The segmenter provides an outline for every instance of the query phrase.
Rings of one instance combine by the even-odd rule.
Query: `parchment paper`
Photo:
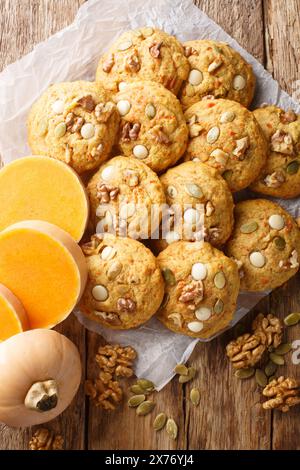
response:
[[[36,46],[32,52],[13,64],[9,65],[0,75],[0,153],[5,164],[13,160],[31,154],[26,141],[26,116],[32,104],[51,83],[81,79],[89,79],[93,80],[98,59],[107,48],[123,31],[147,25],[161,28],[183,40],[210,38],[227,42],[241,53],[253,66],[257,79],[256,97],[253,106],[258,106],[264,102],[276,104],[286,109],[292,108],[300,114],[300,105],[279,88],[278,84],[265,69],[232,38],[188,0],[90,0],[80,8],[73,24]],[[172,333],[163,327],[157,320],[153,319],[139,329],[126,332],[118,332],[107,330],[81,316],[80,312],[75,312],[76,316],[87,328],[100,333],[109,341],[130,344],[135,347],[139,355],[136,371],[137,375],[150,378],[160,390],[173,376],[173,369],[177,362],[186,362],[198,340]],[[230,327],[246,314],[268,292],[257,294],[241,293],[238,302],[238,308]],[[278,201],[295,216],[299,216],[300,198],[294,200]],[[248,192],[243,192],[238,197],[256,197]]]

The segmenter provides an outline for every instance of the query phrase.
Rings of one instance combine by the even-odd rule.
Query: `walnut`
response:
[[[99,103],[95,108],[95,116],[98,122],[100,123],[104,123],[108,121],[112,114],[116,111],[116,107],[115,104],[110,101],[106,102],[108,103]]]
[[[262,357],[266,350],[266,346],[262,342],[261,337],[254,334],[247,333],[240,336],[236,339],[231,341],[226,348],[226,353],[234,368],[239,369],[253,367],[256,363],[260,361]]]
[[[77,104],[83,107],[86,111],[91,112],[94,110],[96,105],[94,100],[92,96],[90,95],[88,95],[81,98],[77,101]]]
[[[97,185],[97,198],[99,199],[100,203],[108,203],[112,201],[116,200],[119,193],[119,188],[117,187],[111,186],[104,183],[101,183]]]
[[[195,310],[198,304],[202,301],[204,293],[204,289],[202,281],[197,281],[193,280],[187,284],[183,281],[178,282],[178,288],[180,292],[179,301],[185,303],[192,303],[187,307],[191,310]]]
[[[157,129],[153,129],[151,134],[153,138],[153,140],[159,144],[170,145],[172,141],[171,141],[169,137],[162,129],[158,128]]]
[[[283,326],[281,320],[277,317],[271,314],[264,316],[261,312],[255,319],[252,324],[252,330],[255,335],[261,337],[261,343],[267,347],[272,347],[276,348],[281,344],[282,340],[283,330]]]
[[[138,186],[139,182],[139,173],[133,170],[127,169],[124,171],[124,175],[125,181],[130,187],[134,187]]]
[[[140,123],[133,123],[127,122],[123,125],[121,133],[121,139],[125,142],[133,141],[137,140],[139,134],[140,128],[141,127]]]
[[[53,431],[43,428],[39,428],[34,434],[29,443],[29,450],[62,450],[64,441],[63,437],[60,435],[55,435]]]
[[[286,124],[288,124],[297,120],[297,114],[293,111],[295,110],[290,109],[286,112],[281,113],[280,118],[281,123]]]
[[[99,251],[101,248],[101,244],[102,240],[100,235],[98,234],[96,234],[92,236],[90,241],[81,245],[81,248],[84,254],[88,256],[91,256],[99,253]]]
[[[200,124],[196,123],[189,126],[189,134],[190,138],[198,137],[203,130],[203,128]]]
[[[110,381],[106,383],[99,379],[97,379],[93,382],[89,379],[85,383],[85,391],[86,395],[91,397],[96,406],[99,406],[106,410],[114,410],[119,402],[121,401],[123,396],[123,392],[118,381]]]
[[[219,238],[221,233],[221,229],[217,227],[212,227],[210,228],[204,227],[203,235],[204,239],[204,241],[211,243],[217,242]]]
[[[198,52],[193,47],[189,46],[184,46],[184,54],[186,57],[190,57],[192,55],[198,55]]]
[[[293,154],[294,150],[293,147],[293,143],[292,136],[288,133],[282,130],[278,130],[272,135],[271,139],[271,143],[270,147],[272,151],[289,155]]]
[[[159,58],[161,53],[160,50],[163,44],[163,41],[159,42],[157,42],[152,44],[149,48],[150,55],[155,58]]]
[[[205,214],[208,218],[209,217],[214,213],[215,209],[211,201],[209,199],[205,205]]]
[[[233,155],[234,155],[240,160],[244,160],[246,151],[249,147],[250,143],[249,142],[249,137],[247,136],[236,141],[236,146],[234,150],[233,151]]]
[[[296,250],[293,250],[289,259],[287,260],[280,260],[279,265],[280,268],[284,270],[293,269],[295,269],[299,267],[298,256],[298,254]]]
[[[140,66],[139,57],[135,54],[134,54],[127,58],[125,66],[125,69],[130,72],[137,72],[140,70]]]
[[[245,276],[245,273],[243,267],[243,262],[240,260],[236,259],[232,257],[231,258],[236,264],[238,268],[240,280],[241,279]]]
[[[176,83],[177,79],[176,76],[171,76],[173,77],[166,77],[163,79],[163,83],[162,83],[165,87],[166,88],[170,90],[174,88],[175,88]]]
[[[119,298],[117,302],[118,310],[122,312],[132,313],[135,312],[136,308],[136,304],[132,299],[128,298]]]
[[[84,118],[77,116],[73,113],[68,113],[65,120],[67,131],[72,132],[70,133],[75,133],[80,131],[85,121],[84,122]]]
[[[263,390],[263,396],[270,398],[261,405],[265,409],[274,409],[276,408],[283,412],[289,411],[290,407],[300,404],[300,382],[292,378],[284,378],[284,375],[271,381]]]
[[[281,186],[285,181],[286,178],[284,172],[281,170],[277,170],[271,174],[266,176],[264,180],[264,182],[268,187],[277,188]]]
[[[107,73],[109,73],[111,70],[114,64],[114,56],[113,54],[109,54],[106,59],[103,63],[102,66],[102,70]]]

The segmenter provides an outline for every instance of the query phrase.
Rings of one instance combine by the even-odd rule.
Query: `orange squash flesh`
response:
[[[54,224],[65,230],[77,241],[81,240],[87,224],[89,209],[89,204],[85,189],[78,176],[67,164],[51,158],[43,156],[30,156],[16,160],[2,168],[0,172],[0,231],[17,222],[25,220],[43,220]]]
[[[5,340],[14,335],[27,330],[29,325],[27,316],[23,306],[17,297],[8,289],[4,285],[0,284],[0,342]]]
[[[65,319],[73,309],[81,297],[87,278],[87,269],[84,255],[79,247],[69,234],[54,225],[41,221],[24,221],[11,226],[0,233],[0,283],[4,283],[21,301],[29,317],[30,328],[51,328]]]

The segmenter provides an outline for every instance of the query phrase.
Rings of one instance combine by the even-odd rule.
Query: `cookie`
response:
[[[205,242],[190,242],[180,241],[170,245],[160,253],[157,259],[165,280],[165,294],[163,303],[158,313],[159,320],[168,328],[176,332],[198,338],[209,338],[226,327],[232,318],[235,311],[240,282],[237,265],[234,261],[228,258],[220,251]]]
[[[253,114],[240,104],[234,101],[219,99],[201,101],[190,107],[184,114],[189,127],[190,139],[184,159],[188,160],[201,161],[217,169],[226,180],[232,192],[245,188],[258,177],[266,161],[268,149],[264,135]]]
[[[275,106],[268,106],[254,110],[254,115],[262,129],[269,145],[269,153],[266,164],[257,180],[250,186],[253,191],[268,195],[287,199],[300,196],[300,118],[293,110],[285,111]]]
[[[170,166],[175,164],[179,158],[183,155],[187,145],[188,135],[188,130],[179,101],[172,93],[157,83],[147,81],[130,83],[124,91],[119,92],[115,97],[116,104],[121,117],[120,129],[117,140],[119,151],[126,156],[131,156],[143,161],[146,164],[155,172],[161,172]]]
[[[88,282],[79,306],[82,312],[90,319],[112,329],[128,329],[137,327],[149,320],[158,309],[162,301],[164,293],[164,282],[156,258],[141,242],[127,238],[120,238],[107,234],[103,239],[93,235],[91,242],[81,246],[85,254],[88,267]]]
[[[179,96],[183,107],[187,108],[203,98],[208,96],[212,96],[216,98],[225,98],[236,101],[248,108],[253,98],[255,87],[255,77],[252,70],[252,66],[246,62],[240,54],[225,43],[211,40],[193,40],[184,43],[184,50],[190,64],[190,70],[189,75],[182,87]]]
[[[34,154],[48,155],[68,164],[80,173],[97,168],[100,164],[106,160],[112,147],[118,129],[119,117],[115,104],[109,99],[109,95],[105,92],[95,83],[83,81],[54,84],[38,99],[32,107],[28,117],[28,138],[29,144]]]
[[[150,27],[146,27],[136,30],[128,31],[121,35],[117,41],[112,45],[107,53],[101,58],[97,68],[96,80],[100,82],[108,89],[114,93],[125,88],[128,82],[135,80],[148,80],[158,82],[175,94],[177,94],[183,81],[187,79],[190,67],[182,46],[178,40],[174,37],[161,30]]]
[[[232,195],[224,179],[218,174],[217,170],[199,162],[186,162],[170,169],[164,174],[160,178],[166,197],[167,204],[174,213],[170,226],[163,224],[161,230],[164,232],[161,240],[150,240],[155,252],[159,252],[166,248],[169,244],[180,239],[187,240],[203,239],[218,247],[224,244],[231,234],[233,227],[233,209],[234,207]]]
[[[293,218],[279,205],[264,199],[242,201],[235,206],[235,225],[233,233],[225,248],[225,253],[236,260],[240,269],[241,281],[241,289],[247,291],[265,291],[280,286],[296,273],[299,267],[300,243],[300,231]]]
[[[165,203],[165,195],[162,186],[158,177],[149,167],[142,162],[132,157],[117,156],[111,159],[100,167],[90,181],[87,188],[90,201],[92,218],[94,222],[94,227],[97,233],[103,233],[108,230],[115,229],[115,234],[137,239],[150,237],[152,232],[158,228],[160,220],[159,218],[156,225],[151,220],[151,209],[155,204],[159,206]]]

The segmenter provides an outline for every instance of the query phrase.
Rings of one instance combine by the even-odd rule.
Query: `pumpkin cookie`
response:
[[[184,113],[187,121],[191,138],[185,156],[185,160],[192,160],[201,161],[217,169],[227,181],[231,191],[237,191],[245,188],[257,178],[267,159],[267,143],[261,129],[252,113],[235,101],[219,99],[215,100],[204,100],[193,105]]]
[[[135,82],[128,85],[125,90],[118,93],[115,97],[117,108],[121,116],[121,122],[120,129],[117,141],[120,152],[127,156],[132,156],[142,161],[146,164],[153,170],[157,172],[161,172],[171,165],[174,165],[184,152],[186,148],[188,137],[188,130],[179,101],[170,91],[166,90],[163,86],[153,82],[146,81],[142,82]]]
[[[159,206],[165,202],[165,197],[163,189],[158,177],[149,167],[142,162],[134,158],[121,156],[116,156],[100,167],[100,168],[90,181],[87,187],[91,205],[92,218],[94,222],[97,233],[103,233],[114,228],[117,235],[127,236],[131,238],[147,238],[159,227],[151,225],[151,208],[156,204]]]
[[[226,254],[236,260],[240,268],[241,282],[241,289],[248,291],[263,291],[276,288],[285,282],[297,272],[299,267],[300,243],[300,231],[293,218],[283,209],[278,205],[270,201],[261,199],[242,201],[235,206],[235,225],[233,233],[225,249]]]
[[[118,329],[128,329],[136,327],[150,319],[158,309],[163,299],[164,287],[163,279],[155,257],[141,242],[127,238],[120,238],[107,234],[103,239],[93,235],[91,242],[82,246],[87,262],[89,274],[88,282],[80,304],[81,309],[89,318],[98,322],[109,328]]]
[[[195,40],[184,43],[185,54],[188,58],[191,68],[189,75],[180,92],[180,101],[185,109],[203,98],[211,95],[216,98],[225,98],[236,101],[248,107],[253,98],[255,86],[255,77],[252,70],[252,66],[245,61],[239,53],[223,42],[218,42],[211,40]]]
[[[158,82],[177,95],[183,81],[188,77],[189,69],[189,63],[184,54],[183,47],[177,39],[161,30],[150,27],[146,27],[136,30],[128,31],[121,35],[117,41],[113,44],[107,53],[103,55],[98,65],[96,76],[96,80],[100,82],[108,89],[113,92],[124,89],[128,82],[135,80],[148,80]]]
[[[254,111],[254,115],[260,125],[269,144],[270,151],[268,157],[266,165],[263,169],[258,180],[251,184],[251,190],[264,194],[287,199],[295,197],[300,195],[300,118],[293,110],[285,111],[275,106],[267,106]]]
[[[42,95],[32,107],[28,117],[28,140],[33,153],[51,156],[68,164],[79,173],[97,168],[102,162],[106,160],[112,147],[118,127],[119,117],[115,104],[110,101],[107,92],[105,92],[95,83],[83,81],[54,84]]]
[[[158,313],[158,317],[164,325],[175,332],[201,338],[209,338],[226,327],[232,318],[236,307],[236,302],[239,290],[239,275],[236,263],[227,257],[223,253],[204,242],[191,242],[179,241],[171,245],[159,254],[157,259],[165,280],[165,295],[163,303]]]

